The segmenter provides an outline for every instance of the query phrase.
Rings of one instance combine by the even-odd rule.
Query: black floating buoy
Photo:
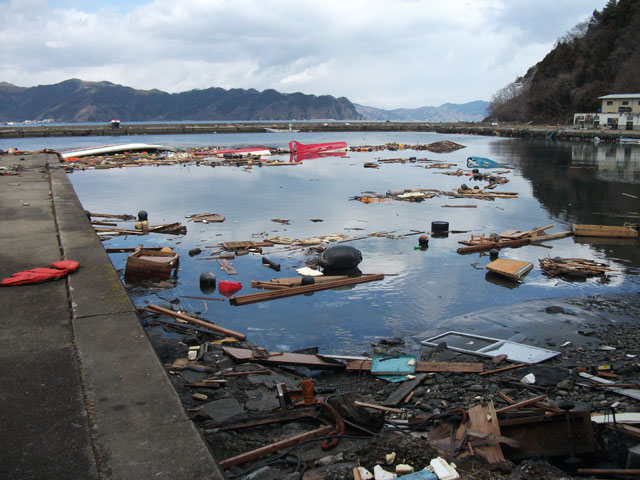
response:
[[[335,245],[328,248],[322,252],[318,259],[318,264],[323,268],[329,270],[347,270],[355,268],[362,260],[362,255],[360,251],[352,246],[342,245]]]
[[[418,240],[419,242],[419,246],[423,248],[424,248],[428,247],[429,243],[429,239],[427,235],[421,235]]]
[[[143,210],[140,210],[138,213],[138,220],[140,221],[144,221],[148,219],[148,215],[147,211]]]
[[[490,250],[489,255],[491,260],[494,260],[498,258],[499,254],[499,250],[495,248],[494,248]]]
[[[188,255],[192,257],[200,254],[201,253],[201,249],[199,248],[194,248],[190,250],[189,249]]]
[[[311,285],[315,283],[315,281],[314,277],[309,275],[306,275],[301,278],[301,286]]]
[[[439,237],[443,238],[448,236],[449,228],[449,223],[445,221],[433,221],[431,224],[432,237]]]
[[[460,188],[462,190],[468,190],[469,188],[466,184],[462,184]]]
[[[216,286],[216,277],[214,273],[210,272],[205,272],[200,275],[200,289],[203,293],[208,294],[215,292]]]
[[[479,173],[479,169],[477,168],[473,168],[472,171],[472,173],[476,174]]]
[[[262,257],[262,264],[276,271],[280,271],[281,267],[280,264],[278,264],[272,261],[266,257]]]

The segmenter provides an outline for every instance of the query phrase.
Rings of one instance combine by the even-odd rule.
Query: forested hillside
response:
[[[345,97],[337,98],[327,95],[320,96],[297,93],[286,94],[270,89],[261,92],[256,90],[211,88],[170,94],[159,90],[139,90],[107,82],[86,82],[75,78],[56,84],[26,88],[0,82],[0,122],[51,119],[57,122],[102,122],[117,118],[123,121],[210,120],[246,120],[361,119],[353,104]]]
[[[601,11],[596,10],[590,19],[576,26],[558,41],[556,46],[541,62],[530,68],[524,76],[496,92],[489,107],[490,115],[486,120],[543,123],[570,123],[574,113],[583,112],[597,112],[600,107],[599,96],[616,93],[640,93],[640,0],[610,0]]]

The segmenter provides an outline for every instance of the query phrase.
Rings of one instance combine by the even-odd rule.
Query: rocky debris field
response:
[[[546,345],[537,345],[560,352],[558,356],[538,364],[518,366],[508,360],[454,352],[441,343],[434,349],[404,338],[382,339],[367,352],[353,352],[353,356],[394,358],[411,355],[419,362],[438,362],[449,367],[459,364],[482,364],[483,374],[447,371],[418,373],[403,382],[390,382],[366,370],[347,370],[343,367],[318,369],[279,363],[280,353],[267,352],[250,343],[216,336],[158,315],[143,313],[142,322],[188,413],[202,433],[229,478],[276,479],[352,479],[357,465],[373,472],[376,464],[388,472],[422,470],[437,456],[453,462],[461,479],[558,479],[579,476],[578,468],[626,468],[628,448],[637,444],[640,431],[633,426],[611,421],[616,414],[640,411],[638,400],[630,396],[640,384],[640,370],[637,355],[640,350],[640,335],[635,325],[640,315],[640,297],[633,295],[610,298],[584,298],[564,302],[573,306],[571,313],[549,301],[546,314],[569,313],[576,317],[576,334],[585,340],[579,345],[558,343],[550,333]],[[466,437],[457,438],[474,408],[483,408],[489,423],[497,417],[502,432],[482,435],[466,427]],[[248,362],[231,359],[229,347],[248,349],[255,355]],[[625,390],[610,390],[579,374],[584,373],[612,382]],[[590,414],[605,413],[609,423],[590,423]],[[574,418],[570,437],[566,421],[566,410]],[[237,456],[263,448],[263,452],[242,459]],[[163,306],[180,310],[178,301]],[[313,397],[304,389],[312,380]],[[271,450],[265,447],[294,438]],[[300,353],[314,357],[314,348]],[[452,428],[456,433],[453,443],[450,436]],[[536,431],[540,423],[549,426]]]

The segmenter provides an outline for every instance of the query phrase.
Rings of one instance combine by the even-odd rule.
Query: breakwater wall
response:
[[[351,122],[333,121],[327,122],[311,121],[294,123],[295,128],[302,131],[351,132],[363,131],[372,132],[431,132],[449,134],[468,134],[490,136],[533,138],[550,138],[573,141],[586,141],[598,137],[604,141],[614,141],[621,137],[640,138],[640,131],[597,129],[577,129],[570,127],[511,124],[494,125],[482,123],[440,123],[418,122]],[[183,123],[133,124],[121,124],[118,128],[106,124],[30,125],[13,125],[0,127],[0,138],[11,138],[109,136],[201,134],[250,133],[263,133],[267,127],[287,130],[289,122],[195,123]]]

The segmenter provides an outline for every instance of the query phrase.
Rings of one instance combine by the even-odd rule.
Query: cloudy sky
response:
[[[382,108],[411,108],[490,99],[494,92],[521,75],[552,49],[557,38],[607,4],[604,0],[153,0],[0,0],[0,80],[21,86],[56,83],[71,78],[95,81],[105,80],[141,89],[157,89],[174,92],[211,87],[273,89],[283,92],[345,96],[355,103]]]

